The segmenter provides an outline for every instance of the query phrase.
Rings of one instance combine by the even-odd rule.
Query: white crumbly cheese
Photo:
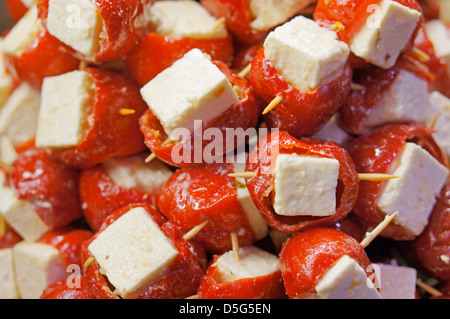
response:
[[[448,178],[449,174],[449,170],[428,153],[425,149],[416,144],[408,141],[403,147],[389,168],[388,173],[400,177],[383,182],[377,202],[377,206],[384,214],[391,214],[398,211],[398,215],[394,218],[393,222],[403,227],[413,235],[419,235],[427,224],[429,215],[432,210],[437,197]]]
[[[273,63],[275,67],[289,84],[301,91],[313,91],[320,86],[323,82],[342,70],[347,60],[349,52],[348,46],[343,42],[338,40],[335,32],[322,27],[312,20],[302,16],[298,16],[278,27],[267,36],[264,43],[265,52],[265,56]]]
[[[3,107],[0,111],[0,135],[4,135],[10,138],[13,143],[16,144],[27,142],[34,138],[36,133],[40,103],[40,92],[24,82],[19,87],[15,89],[8,99]]]
[[[379,286],[382,299],[415,299],[417,273],[416,269],[410,267],[379,263],[375,263],[373,264],[377,280],[377,286]]]
[[[159,194],[162,188],[169,178],[172,176],[173,172],[165,163],[156,158],[149,163],[145,163],[145,159],[144,157],[137,155],[127,157],[110,159],[103,163],[106,172],[113,182],[119,186],[126,189],[137,189],[149,194]]]
[[[285,22],[296,15],[303,9],[315,1],[310,0],[250,0],[249,5],[250,10],[254,18],[249,25],[256,30],[263,31],[268,30]]]
[[[438,115],[434,125],[434,129],[438,132],[434,132],[433,136],[435,140],[443,151],[450,157],[450,99],[441,93],[437,91],[430,92],[429,99],[432,110],[429,115],[430,115],[429,122],[433,121],[435,116]]]
[[[0,160],[9,165],[13,164],[13,162],[17,159],[18,155],[18,154],[15,148],[14,144],[10,138],[6,136],[0,136]]]
[[[267,224],[259,211],[256,207],[254,203],[246,186],[246,182],[244,178],[235,177],[236,185],[237,198],[248,218],[251,227],[254,233],[257,240],[264,238],[268,233],[268,228]],[[234,168],[233,172],[236,173],[244,172],[246,164],[243,162],[236,161],[234,164]]]
[[[37,0],[21,0],[21,1],[27,8],[31,8],[33,5],[37,3]]]
[[[199,49],[193,49],[176,62],[170,67],[161,72],[141,89],[141,95],[151,110],[161,123],[166,133],[174,140],[180,140],[180,132],[177,128],[194,132],[196,119],[205,123],[219,116],[232,105],[240,102],[239,98],[226,77]]]
[[[3,51],[6,55],[15,56],[20,56],[28,47],[34,40],[38,34],[42,25],[41,21],[38,17],[37,7],[33,6],[11,29],[9,33],[5,37],[2,42],[2,47]]]
[[[228,34],[225,24],[220,21],[213,16],[198,2],[189,0],[178,0],[176,1],[159,1],[153,4],[151,11],[151,22],[156,28],[155,32],[159,34],[179,39],[187,38],[196,39],[213,39],[226,37]]]
[[[63,148],[76,146],[82,141],[89,126],[88,118],[93,109],[95,94],[95,86],[93,78],[91,74],[85,71],[77,71],[79,70],[56,76],[45,78],[42,87],[42,97],[39,114],[38,125],[36,135],[36,145],[40,147]]]
[[[215,279],[221,283],[233,281],[246,278],[253,278],[268,275],[280,270],[278,257],[255,246],[245,246],[239,248],[239,261],[235,259],[234,251],[229,251],[224,253],[216,260],[215,264],[217,267],[217,273]]]
[[[318,282],[315,287],[318,298],[331,299],[381,299],[381,296],[373,283],[367,275],[364,269],[352,258],[347,255],[344,255],[336,261],[334,265],[329,269],[326,272]]]
[[[336,209],[336,189],[338,180],[340,163],[337,159],[309,156],[305,156],[294,154],[279,154],[276,163],[274,171],[275,176],[274,181],[274,187],[275,195],[273,207],[276,213],[280,215],[293,216],[305,215],[312,216],[328,216],[334,214]]]
[[[6,70],[6,68],[4,60],[5,58],[2,47],[2,39],[0,39],[0,109],[1,109],[11,93],[13,84],[13,81],[11,77]]]
[[[381,68],[388,69],[394,65],[398,57],[412,35],[421,16],[421,12],[409,8],[393,0],[382,0],[350,42],[350,50],[357,56]]]
[[[425,125],[429,115],[429,103],[428,99],[429,91],[429,86],[426,80],[417,76],[414,73],[401,69],[387,90],[383,93],[378,102],[373,105],[368,115],[362,123],[363,126],[370,127],[381,125],[388,123],[403,122],[409,123],[410,122],[420,123]]]
[[[21,297],[25,299],[39,299],[44,289],[51,284],[64,279],[67,277],[66,266],[60,253],[56,248],[46,244],[34,242],[20,242],[13,247],[14,265],[17,283]]]
[[[447,71],[450,75],[450,30],[445,23],[439,20],[432,20],[426,23],[426,32],[429,39],[432,43],[435,50],[436,56],[443,59],[447,62]]]
[[[93,1],[89,0],[67,0],[63,1],[57,0],[50,0],[49,4],[47,20],[47,26],[49,33],[76,51],[81,53],[91,60],[100,49],[100,36],[103,25],[103,20]]]
[[[20,297],[15,275],[13,259],[13,252],[11,248],[4,249],[0,249],[0,283],[1,281],[0,290],[0,299],[19,299]]]
[[[87,247],[100,266],[100,271],[107,277],[109,281],[116,289],[116,293],[125,298],[130,296],[141,288],[158,278],[160,272],[170,265],[174,258],[177,256],[178,252],[171,242],[160,229],[158,225],[154,222],[145,209],[141,207],[137,207],[132,209],[120,217],[99,234],[97,238]]]
[[[20,200],[15,194],[14,190],[3,185],[0,185],[0,211],[9,225],[24,239],[28,241],[36,241],[45,233],[50,229],[42,220],[35,210],[31,203],[25,200]]]
[[[349,141],[351,137],[346,131],[339,126],[338,121],[338,116],[335,114],[327,123],[316,132],[313,135],[313,137],[326,141],[332,141],[342,146],[346,146]]]

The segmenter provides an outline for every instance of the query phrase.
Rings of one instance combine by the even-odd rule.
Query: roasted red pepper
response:
[[[52,284],[47,287],[43,292],[40,299],[95,299],[95,297],[90,290],[87,280],[84,276],[79,276],[79,285],[74,283],[73,287],[69,287],[66,280],[59,281]]]
[[[7,12],[9,16],[14,23],[18,22],[25,14],[28,10],[28,9],[21,0],[6,0],[5,3]]]
[[[271,134],[261,140],[256,150],[251,153],[248,160],[246,171],[253,172],[257,172],[255,176],[247,180],[247,186],[251,196],[256,206],[270,227],[288,233],[293,233],[311,228],[322,226],[330,226],[343,219],[349,214],[356,202],[358,195],[359,183],[355,166],[352,159],[345,149],[338,145],[332,142],[326,142],[312,138],[304,138],[300,140],[296,139],[284,131],[280,131]],[[337,193],[337,206],[336,211],[333,215],[324,217],[306,216],[285,216],[279,215],[274,211],[273,204],[273,191],[274,174],[273,170],[276,162],[276,157],[278,153],[293,153],[301,155],[332,158],[336,159],[340,162]]]

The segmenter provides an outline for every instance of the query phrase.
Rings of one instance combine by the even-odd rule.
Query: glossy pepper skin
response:
[[[150,206],[141,203],[137,204],[131,204],[119,209],[106,218],[99,231],[90,239],[83,243],[82,252],[82,259],[84,266],[83,270],[89,285],[91,291],[96,298],[101,299],[118,299],[119,297],[112,291],[107,279],[101,273],[98,263],[92,263],[86,266],[86,261],[92,256],[88,249],[89,244],[106,228],[121,216],[126,213],[131,209],[137,207],[144,207],[151,217],[173,244],[179,253],[168,267],[162,271],[158,280],[146,287],[144,287],[138,292],[131,297],[134,299],[174,299],[185,298],[195,294],[201,279],[204,275],[206,268],[206,253],[203,247],[194,241],[187,241],[182,238],[184,234],[178,227],[171,223],[162,215]]]
[[[350,91],[352,79],[352,68],[347,64],[339,75],[327,80],[315,90],[311,92],[300,91],[289,84],[277,70],[273,63],[264,55],[264,47],[258,51],[253,61],[250,74],[249,81],[256,96],[262,99],[267,106],[276,96],[282,95],[282,101],[272,110],[263,116],[265,123],[271,128],[277,128],[285,131],[296,138],[307,137],[312,135],[324,125],[339,109]]]
[[[345,218],[349,214],[356,202],[358,195],[359,183],[355,166],[352,159],[346,150],[340,146],[332,142],[326,142],[312,138],[305,138],[298,140],[282,130],[271,134],[259,142],[258,148],[251,153],[248,160],[246,171],[252,172],[256,172],[256,176],[246,180],[247,187],[256,206],[270,227],[288,233],[294,233],[315,227],[321,226],[325,227],[333,225],[340,220]],[[310,156],[333,158],[337,159],[340,164],[337,191],[337,205],[335,213],[329,216],[320,217],[310,216],[285,216],[279,215],[274,211],[273,204],[273,185],[275,176],[273,171],[275,166],[277,154],[285,154],[292,153]]]
[[[52,154],[61,161],[70,166],[80,169],[84,169],[105,161],[110,158],[115,157],[121,157],[141,152],[146,149],[143,136],[139,128],[139,118],[144,112],[148,108],[140,95],[139,88],[132,80],[117,72],[98,68],[89,67],[85,70],[93,76],[95,88],[95,92],[93,110],[88,120],[89,127],[81,143],[74,147],[66,149],[56,149],[52,150]],[[121,110],[125,108],[133,110],[134,113],[125,115],[121,114]]]
[[[126,57],[126,63],[127,69],[138,84],[142,87],[162,71],[170,66],[177,60],[183,57],[189,51],[194,48],[199,48],[203,52],[211,56],[211,59],[221,61],[227,65],[230,65],[233,59],[233,45],[231,35],[223,38],[203,39],[194,39],[184,38],[180,39],[162,35],[155,33],[148,33],[132,51]]]
[[[296,299],[317,298],[316,285],[322,277],[333,265],[342,256],[347,255],[355,260],[366,272],[369,278],[373,277],[371,263],[363,247],[352,237],[338,230],[329,228],[318,227],[298,233],[290,237],[283,245],[280,254],[280,265],[285,288],[289,298]]]
[[[250,225],[245,212],[237,197],[235,178],[227,175],[233,172],[233,164],[225,163],[215,163],[198,166],[179,168],[166,183],[160,195],[158,203],[161,213],[185,232],[206,221],[208,222],[195,237],[196,241],[200,242],[209,253],[221,253],[232,249],[231,234],[236,232],[240,246],[250,245],[256,241],[255,234]]]
[[[47,150],[38,148],[32,148],[20,154],[16,161],[12,165],[9,175],[10,186],[15,190],[16,196],[20,199],[29,201],[43,221],[51,229],[56,229],[65,226],[74,221],[82,216],[78,185],[79,176],[79,172],[54,158]]]
[[[41,299],[95,299],[95,297],[90,290],[89,286],[85,277],[80,275],[79,280],[79,284],[75,279],[73,285],[69,286],[66,280],[58,281],[48,286],[43,292],[40,298]]]
[[[347,148],[350,155],[352,157],[358,172],[375,173],[387,173],[390,165],[398,154],[403,146],[407,142],[414,142],[420,145],[441,163],[448,167],[446,155],[441,150],[432,137],[433,130],[418,124],[392,124],[376,128],[356,138]],[[377,198],[383,182],[365,181],[361,181],[357,201],[352,211],[353,215],[364,228],[374,227],[380,223],[384,218],[384,214],[377,209],[376,204]],[[389,238],[397,240],[410,240],[415,238],[405,230],[391,222],[383,231],[380,235]]]
[[[28,9],[23,3],[21,0],[5,0],[5,2],[6,10],[13,23],[15,23],[21,19],[25,14],[28,10]]]
[[[190,138],[183,141],[172,143],[165,143],[168,137],[159,121],[149,108],[139,119],[140,129],[145,139],[145,144],[159,159],[168,164],[175,167],[184,167],[206,163],[215,159],[209,159],[202,155],[201,158],[197,155],[200,148],[203,155],[206,147],[211,146],[212,141],[210,137],[204,137],[205,130],[209,128],[220,130],[220,134],[223,138],[223,148],[222,152],[226,150],[230,143],[226,143],[227,129],[239,129],[245,130],[256,127],[261,109],[247,80],[238,76],[227,65],[220,61],[213,61],[216,66],[226,75],[232,86],[236,88],[239,93],[240,103],[232,105],[226,111],[216,118],[206,123],[202,123],[203,127],[196,132],[193,132]],[[196,140],[203,144],[198,149]],[[236,147],[243,145],[234,145]]]

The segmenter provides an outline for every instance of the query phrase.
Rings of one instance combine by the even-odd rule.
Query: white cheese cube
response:
[[[383,299],[415,299],[417,273],[416,269],[409,267],[380,263],[375,263],[373,264],[381,294]]]
[[[250,0],[249,7],[254,18],[249,25],[256,30],[263,31],[268,30],[285,22],[294,16],[309,5],[315,1],[307,0]]]
[[[149,163],[145,163],[145,159],[141,156],[136,155],[128,157],[110,159],[103,163],[106,172],[113,182],[119,186],[126,189],[136,189],[149,194],[159,194],[159,193],[166,182],[173,174],[172,170],[163,162],[156,158]]]
[[[2,185],[0,188],[0,211],[9,225],[24,239],[28,241],[35,241],[41,237],[45,233],[49,230],[49,228],[37,213],[31,203],[25,200],[20,200],[15,194],[14,190]]]
[[[31,8],[33,5],[37,3],[37,0],[21,0],[21,1],[27,8]]]
[[[6,136],[0,136],[0,160],[9,165],[13,164],[13,162],[17,159],[18,155],[13,142],[12,143],[11,139]]]
[[[5,249],[0,249],[0,283],[1,281],[0,290],[0,299],[19,299],[20,297],[15,275],[13,259],[13,252],[11,248]]]
[[[98,263],[101,271],[115,288],[117,293],[124,298],[130,297],[132,294],[158,278],[160,272],[170,265],[174,258],[177,256],[178,252],[171,242],[160,229],[143,207],[138,207],[132,209],[120,217],[97,236],[88,247],[88,248]]]
[[[36,146],[41,147],[59,148],[72,147],[77,145],[82,141],[89,126],[88,118],[93,109],[95,93],[95,86],[93,78],[91,74],[85,71],[73,71],[61,75],[45,78],[42,87],[42,97],[39,114],[38,125],[36,135]]]
[[[2,47],[2,40],[0,40],[0,108],[2,107],[8,98],[12,90],[13,81],[11,77],[6,70],[6,68],[4,60],[5,58]]]
[[[381,125],[388,123],[402,122],[407,123],[413,122],[426,125],[429,114],[429,103],[428,99],[429,91],[429,86],[426,80],[417,76],[413,73],[405,70],[401,70],[388,88],[382,95],[376,104],[372,106],[368,115],[361,124],[367,127],[371,127]]]
[[[342,70],[348,58],[349,50],[347,44],[338,40],[335,32],[319,26],[316,22],[303,16],[299,16],[278,27],[267,36],[264,43],[265,55],[274,65],[287,82],[294,87],[301,91],[313,91],[320,86],[323,82]]]
[[[42,25],[41,21],[38,17],[37,7],[33,6],[27,12],[11,29],[9,33],[5,37],[2,42],[2,47],[3,51],[6,55],[15,56],[20,56],[28,47],[34,40],[38,34]]]
[[[400,177],[383,182],[377,203],[377,207],[385,214],[391,214],[398,211],[398,215],[394,218],[393,222],[403,227],[413,235],[419,235],[427,224],[429,215],[443,186],[448,181],[449,170],[428,153],[425,149],[416,144],[411,142],[407,142],[395,159],[387,172]]]
[[[8,137],[15,145],[29,141],[35,137],[37,128],[38,116],[40,104],[40,92],[24,82],[19,87],[15,89],[6,102],[0,112],[0,134]]]
[[[219,116],[232,105],[239,103],[239,99],[225,75],[198,49],[194,49],[159,74],[141,89],[141,95],[154,114],[158,118],[166,133],[174,140],[178,140],[180,137],[177,131],[173,132],[177,128],[186,129],[191,133],[195,129],[194,120],[200,120],[205,124],[209,121]]]
[[[236,186],[237,198],[247,216],[248,220],[257,240],[264,238],[268,233],[268,226],[261,214],[255,205],[246,186],[246,181],[242,178],[236,177]],[[236,161],[233,166],[234,166],[233,172],[236,173],[244,172],[245,170],[246,163],[242,162]]]
[[[60,253],[57,249],[49,245],[35,242],[20,242],[13,247],[14,264],[17,283],[21,297],[25,299],[39,299],[43,291],[48,285],[67,278],[66,266]]]
[[[63,1],[55,0],[50,0],[49,4],[47,20],[47,26],[49,33],[76,51],[81,53],[91,60],[100,49],[100,36],[103,25],[103,20],[92,0],[67,0]]]
[[[237,261],[234,255],[234,251],[229,251],[224,253],[216,260],[215,264],[217,267],[217,273],[216,280],[221,283],[233,281],[246,278],[253,278],[268,275],[280,270],[279,261],[278,257],[261,249],[254,246],[245,246],[239,248],[239,261]]]
[[[357,56],[381,68],[387,69],[392,67],[413,33],[421,16],[421,12],[409,8],[393,0],[382,0],[379,4],[377,8],[362,26],[350,42],[350,50]]]
[[[313,134],[313,137],[326,141],[332,141],[344,147],[349,141],[351,137],[345,130],[340,127],[338,123],[338,118],[335,114],[326,124]]]
[[[435,50],[436,56],[443,59],[447,62],[447,71],[450,75],[450,30],[445,23],[439,20],[433,20],[426,23],[426,32],[429,39],[432,43]]]
[[[437,91],[430,92],[429,99],[430,103],[434,111],[430,112],[431,118],[428,120],[432,121],[437,114],[439,114],[434,125],[434,129],[438,131],[433,134],[433,137],[443,151],[450,157],[450,99],[441,93]]]
[[[319,298],[330,299],[381,299],[381,296],[373,283],[368,277],[364,269],[352,258],[347,255],[344,255],[336,261],[334,265],[329,269],[326,272],[318,282],[315,288]]]
[[[305,156],[294,154],[279,154],[276,163],[274,173],[275,174],[274,185],[275,196],[273,206],[276,213],[280,215],[293,216],[305,215],[312,216],[329,216],[335,213],[336,207],[336,190],[338,179],[340,166],[339,161],[333,158],[328,158],[309,156]]]
[[[198,2],[190,0],[179,0],[175,1],[161,1],[154,3],[151,9],[151,22],[156,28],[156,33],[167,36],[179,39],[187,38],[196,39],[213,39],[226,37],[228,34],[224,24],[214,17]]]

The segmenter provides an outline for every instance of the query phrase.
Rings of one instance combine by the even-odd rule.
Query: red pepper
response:
[[[282,101],[272,110],[264,115],[264,120],[270,128],[278,128],[287,132],[297,138],[313,135],[318,130],[336,113],[344,101],[350,90],[352,79],[352,69],[348,64],[339,75],[328,80],[314,91],[310,92],[304,92],[297,89],[288,84],[283,77],[276,69],[272,62],[264,56],[264,48],[261,48],[253,61],[249,80],[256,95],[264,100],[267,106],[276,96],[282,95]]]
[[[365,271],[369,278],[373,276],[371,262],[360,243],[350,236],[340,231],[329,228],[314,228],[294,235],[285,242],[280,253],[280,266],[287,295],[291,298],[299,299],[312,298],[316,297],[316,293],[315,287],[324,274],[329,270],[340,257],[347,255],[355,260]]]
[[[216,273],[218,267],[215,263],[220,256],[215,254],[201,282],[197,293],[200,299],[285,299],[286,295],[281,275],[281,270],[267,275],[250,278],[245,278],[227,282],[218,282]]]
[[[50,229],[56,229],[65,226],[81,217],[82,215],[78,186],[79,172],[53,158],[46,150],[35,148],[21,153],[17,159],[12,165],[9,177],[10,183],[19,199],[29,201],[43,221]]]
[[[68,165],[78,168],[86,168],[91,167],[108,159],[114,157],[120,157],[140,152],[146,149],[142,134],[139,129],[139,118],[147,108],[147,106],[140,95],[139,88],[133,81],[118,72],[94,68],[87,68],[86,71],[90,73],[94,78],[95,90],[95,99],[93,109],[93,114],[90,115],[89,122],[90,126],[84,138],[79,145],[75,147],[61,150],[53,149],[54,156]],[[134,110],[133,114],[124,115],[119,112],[124,108]]]
[[[349,214],[356,202],[358,195],[359,183],[353,160],[344,148],[333,142],[326,142],[311,138],[296,139],[284,131],[280,131],[268,135],[265,139],[261,140],[256,150],[251,153],[248,160],[246,171],[253,172],[257,175],[247,180],[247,186],[251,196],[256,206],[270,227],[288,233],[294,233],[315,227],[323,226],[328,227],[343,219]],[[292,153],[309,156],[333,158],[337,159],[340,163],[337,194],[337,208],[333,215],[324,217],[306,216],[285,216],[279,215],[274,211],[272,191],[275,177],[273,171],[278,152],[282,154]]]
[[[87,280],[84,276],[79,276],[79,287],[75,282],[72,288],[68,286],[67,280],[58,281],[48,286],[43,292],[40,299],[95,299],[95,297],[90,290]]]
[[[23,4],[22,0],[6,0],[5,2],[6,10],[13,23],[15,23],[19,21],[25,14],[28,10],[28,8]]]
[[[442,152],[432,137],[433,130],[417,124],[406,125],[404,124],[392,124],[376,128],[360,136],[348,145],[348,151],[354,162],[358,172],[371,173],[387,173],[390,165],[399,153],[401,149],[406,142],[414,142],[419,144],[441,163],[448,167],[446,155]],[[383,182],[365,181],[361,181],[359,190],[358,199],[353,209],[352,214],[364,228],[376,227],[384,218],[384,214],[376,208],[376,202],[382,183]],[[399,226],[391,222],[383,231],[379,236],[400,240],[410,240],[415,238]]]
[[[219,60],[230,66],[233,56],[233,44],[230,36],[222,38],[210,39],[190,39],[188,38],[178,39],[154,33],[148,33],[141,41],[126,57],[126,65],[130,73],[140,86],[144,86],[147,83],[162,71],[173,64],[177,60],[193,48],[197,48],[210,55],[213,60]]]
[[[0,226],[1,227],[5,227],[4,232],[3,234],[0,234],[0,249],[12,248],[14,245],[23,240],[21,236],[13,229],[7,224],[6,225],[6,222],[4,226]],[[2,222],[1,220],[0,223]]]
[[[245,130],[256,127],[261,110],[255,98],[247,80],[233,73],[230,68],[220,61],[214,61],[215,65],[225,74],[232,85],[237,87],[240,92],[240,103],[232,106],[220,116],[207,123],[203,123],[203,128],[196,133],[192,133],[190,141],[191,148],[186,147],[180,142],[175,144],[171,143],[164,143],[168,137],[156,116],[152,113],[150,109],[147,109],[139,121],[141,131],[145,138],[145,142],[148,148],[161,160],[172,166],[179,167],[189,166],[207,162],[204,157],[198,158],[194,149],[196,146],[195,139],[201,140],[202,147],[202,152],[212,142],[207,138],[202,138],[205,129],[212,128],[220,129],[224,144],[224,151],[226,148],[226,129],[240,129]],[[174,159],[172,155],[174,151],[181,157],[187,154],[184,152],[191,152],[187,155],[188,161]]]
[[[84,273],[89,283],[90,288],[95,297],[99,299],[116,299],[119,297],[114,294],[109,285],[107,279],[100,273],[100,269],[98,264],[94,262],[86,266],[86,261],[92,256],[88,249],[89,244],[105,229],[116,220],[131,209],[137,207],[144,207],[152,219],[158,224],[160,228],[171,241],[179,253],[168,267],[162,271],[158,281],[140,290],[133,298],[140,299],[166,299],[185,298],[195,294],[201,279],[204,276],[206,264],[206,254],[202,246],[194,241],[186,241],[181,237],[184,235],[178,227],[168,221],[157,211],[145,204],[130,204],[116,211],[106,218],[99,231],[89,240],[83,243],[82,252],[82,259],[85,266]]]
[[[178,169],[167,182],[160,195],[158,203],[161,213],[185,232],[206,221],[208,222],[195,237],[195,240],[203,244],[207,251],[213,253],[221,253],[232,249],[231,234],[235,232],[238,236],[239,245],[244,246],[252,244],[256,241],[255,234],[250,225],[245,212],[237,197],[235,178],[227,175],[234,172],[232,163],[214,163],[189,167],[185,167]]]

